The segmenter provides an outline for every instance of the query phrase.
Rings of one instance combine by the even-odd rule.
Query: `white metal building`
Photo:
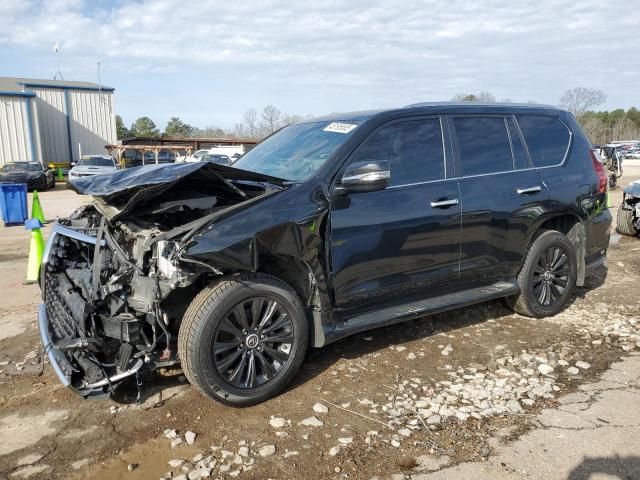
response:
[[[45,164],[54,163],[66,164],[79,159],[80,154],[106,154],[105,145],[116,143],[115,115],[113,105],[113,88],[87,82],[62,81],[4,77],[0,77],[0,165],[16,161],[37,161]]]

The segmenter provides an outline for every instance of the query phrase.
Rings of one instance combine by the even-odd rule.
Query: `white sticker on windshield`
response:
[[[323,129],[323,131],[339,133],[345,134],[350,132],[358,126],[355,124],[342,123],[338,122],[333,122]]]

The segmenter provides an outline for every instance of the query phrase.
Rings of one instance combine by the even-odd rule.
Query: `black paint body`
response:
[[[573,219],[584,227],[584,266],[588,267],[603,260],[608,246],[611,216],[606,207],[605,193],[598,192],[598,178],[590,157],[590,143],[570,113],[550,107],[530,105],[452,104],[419,104],[395,110],[336,115],[318,120],[360,121],[360,125],[312,179],[241,205],[219,218],[191,239],[183,256],[205,262],[224,272],[259,271],[275,258],[299,266],[313,287],[307,291],[313,345],[319,346],[364,328],[349,328],[349,319],[392,307],[502,281],[514,282],[532,236],[545,222],[561,217]],[[447,172],[442,180],[391,187],[373,192],[339,192],[336,186],[351,155],[368,135],[388,121],[426,117],[440,117]],[[564,162],[557,166],[534,168],[528,151],[519,170],[466,177],[459,175],[459,152],[451,120],[456,115],[498,115],[513,122],[518,114],[548,115],[558,117],[572,133]],[[446,208],[432,208],[430,202],[458,198],[459,204]],[[541,192],[523,196],[516,191],[541,184]],[[406,318],[425,313],[407,311]]]

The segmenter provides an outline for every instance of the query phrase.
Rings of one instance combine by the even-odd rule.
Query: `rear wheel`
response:
[[[627,210],[623,208],[624,204],[618,209],[617,216],[617,228],[618,233],[625,235],[634,236],[638,234],[638,230],[634,226],[633,210]]]
[[[308,341],[308,325],[304,308],[296,294],[287,284],[272,276],[261,274],[250,274],[231,277],[203,290],[193,301],[184,316],[179,334],[179,354],[185,374],[190,382],[203,394],[222,403],[239,406],[256,404],[274,396],[290,382],[303,361]]]
[[[617,183],[617,178],[615,174],[611,174],[609,177],[609,185],[611,189],[615,188]]]
[[[520,294],[509,298],[508,302],[516,312],[527,316],[539,318],[554,315],[565,308],[575,287],[577,266],[575,250],[572,244],[562,233],[555,231],[546,231],[537,237],[528,250],[525,260],[517,279],[520,289]]]

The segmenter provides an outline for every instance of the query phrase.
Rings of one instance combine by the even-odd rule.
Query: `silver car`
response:
[[[68,174],[68,180],[70,181],[77,178],[96,175],[99,174],[111,173],[117,170],[117,165],[115,160],[113,157],[106,155],[85,155],[73,167]]]

